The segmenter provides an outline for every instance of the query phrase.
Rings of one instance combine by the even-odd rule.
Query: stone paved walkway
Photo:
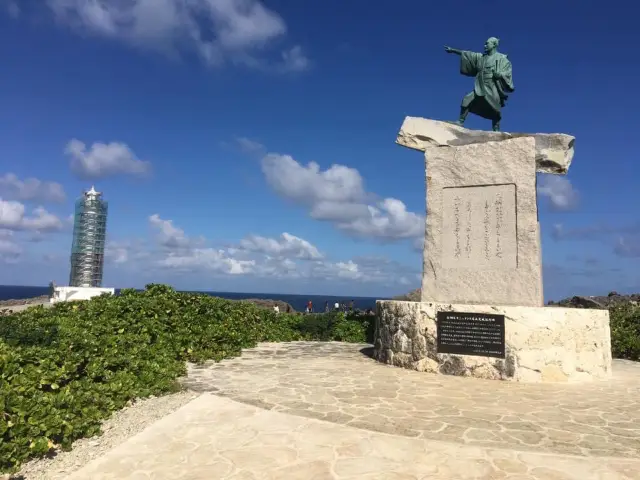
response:
[[[459,478],[510,479],[640,479],[640,364],[616,360],[613,380],[581,385],[535,385],[433,375],[382,365],[366,356],[366,346],[335,343],[263,344],[232,360],[200,366],[191,365],[186,383],[192,389],[209,392],[77,473],[72,479],[272,479],[455,479]]]

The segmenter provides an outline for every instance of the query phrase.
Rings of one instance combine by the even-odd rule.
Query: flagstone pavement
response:
[[[416,372],[380,364],[369,358],[369,346],[337,343],[296,342],[284,344],[262,344],[243,353],[242,357],[215,364],[191,365],[184,383],[188,388],[206,393],[70,476],[71,480],[144,479],[313,480],[534,479],[640,479],[640,364],[616,360],[612,380],[577,385],[555,384],[524,384],[445,376]]]

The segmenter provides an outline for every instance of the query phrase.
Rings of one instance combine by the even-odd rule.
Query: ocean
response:
[[[216,292],[197,292],[223,298],[237,300],[253,298],[279,300],[288,303],[297,311],[304,311],[309,300],[313,301],[314,311],[323,311],[326,300],[331,305],[337,302],[349,304],[353,299],[355,308],[364,310],[369,308],[375,309],[376,300],[385,298],[376,297],[352,297],[321,295],[302,295],[258,293]],[[25,299],[49,294],[49,288],[46,286],[39,287],[31,286],[4,286],[0,285],[0,301],[12,299]],[[119,290],[120,289],[116,289],[116,294]]]

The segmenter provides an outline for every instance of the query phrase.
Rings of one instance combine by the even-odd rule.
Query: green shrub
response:
[[[364,342],[366,337],[366,325],[357,321],[344,319],[340,319],[333,325],[332,332],[332,340],[336,341],[351,342],[357,343],[360,342]]]
[[[307,315],[303,315],[299,325],[298,329],[305,338],[310,339],[316,339],[322,341],[328,341],[332,340],[332,330],[333,326],[339,318],[344,318],[344,314],[340,312],[332,312],[328,313],[323,313]]]
[[[326,313],[299,316],[299,324],[295,327],[305,339],[309,340],[330,341],[341,341],[355,343],[372,343],[374,322],[372,316],[352,313],[346,314],[342,312],[330,312]]]
[[[610,308],[610,320],[611,334],[612,354],[614,358],[620,358],[640,361],[640,306],[628,303]]]
[[[180,387],[176,379],[186,373],[185,361],[200,362],[211,359],[218,361],[241,354],[242,349],[253,347],[260,341],[329,340],[364,342],[370,323],[366,317],[345,317],[343,313],[320,315],[275,314],[272,310],[260,308],[251,303],[230,301],[199,294],[179,293],[167,286],[150,284],[144,291],[124,290],[117,296],[101,296],[85,302],[55,304],[52,308],[34,307],[21,312],[0,317],[0,471],[13,471],[28,458],[46,454],[53,448],[69,449],[74,440],[99,433],[102,421],[134,399],[176,391]]]

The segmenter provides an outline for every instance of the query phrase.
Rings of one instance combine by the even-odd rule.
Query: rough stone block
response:
[[[406,117],[397,137],[396,143],[406,147],[422,151],[435,146],[448,146],[452,147],[491,142],[496,142],[516,138],[527,137],[534,139],[535,149],[536,170],[541,173],[566,174],[571,164],[573,158],[575,137],[566,134],[522,133],[495,132],[476,130],[472,130],[446,122],[416,117]]]
[[[378,361],[400,367],[432,373],[522,382],[580,382],[609,378],[611,374],[611,353],[609,315],[608,310],[572,309],[549,307],[529,307],[446,304],[422,302],[378,301],[374,345],[374,356]],[[437,315],[438,311],[505,315],[505,358],[437,353]]]
[[[425,152],[427,200],[426,233],[423,261],[422,301],[449,303],[489,304],[536,306],[543,306],[541,254],[536,195],[536,181],[535,140],[531,136],[494,142],[480,143],[454,147],[429,146]]]

